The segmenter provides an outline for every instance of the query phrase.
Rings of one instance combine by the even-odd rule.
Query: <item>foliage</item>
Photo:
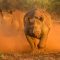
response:
[[[27,10],[26,11],[36,7],[37,5],[37,7],[45,9],[49,11],[54,12],[54,11],[58,13],[59,13],[60,9],[60,0],[0,0],[0,9],[7,9],[5,10],[12,9],[16,9],[25,10],[23,11]]]

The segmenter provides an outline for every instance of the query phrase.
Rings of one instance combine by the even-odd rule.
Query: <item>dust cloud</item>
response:
[[[26,50],[26,52],[31,50],[30,46],[25,36],[24,31],[24,27],[23,20],[25,13],[17,10],[15,11],[13,11],[12,14],[8,13],[4,11],[3,13],[2,11],[3,15],[2,16],[0,12],[0,51],[3,52],[25,52]],[[46,44],[46,48],[52,51],[60,51],[60,24],[55,22],[53,22],[53,25],[51,30],[48,36],[48,38]],[[13,20],[13,24],[12,22]],[[15,23],[15,21],[16,21],[16,22]]]

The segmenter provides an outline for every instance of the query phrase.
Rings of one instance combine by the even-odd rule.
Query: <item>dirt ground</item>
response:
[[[22,19],[24,15],[25,14],[18,11],[17,11],[12,14],[14,15],[12,16],[17,17],[18,20],[20,20],[20,29],[19,33],[15,33],[16,31],[11,33],[7,33],[11,31],[7,31],[8,28],[2,29],[0,26],[0,51],[2,52],[6,52],[4,53],[9,52],[26,52],[31,50],[30,46],[25,36],[24,32],[23,19]],[[46,42],[46,46],[44,47],[48,48],[46,49],[52,51],[56,51],[60,52],[60,23],[58,23],[54,21],[52,27],[52,28],[49,34],[48,38]],[[20,17],[19,15],[20,13]],[[15,19],[16,19],[17,18],[15,18]],[[5,32],[4,33],[4,31],[5,31]]]
[[[53,26],[49,34],[46,46],[47,46],[47,48],[51,50],[60,51],[60,23],[56,21],[54,21],[52,26]]]

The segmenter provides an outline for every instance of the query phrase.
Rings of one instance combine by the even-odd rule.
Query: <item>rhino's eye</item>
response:
[[[43,18],[43,17],[40,17],[39,19],[42,23],[44,19]]]
[[[39,17],[35,16],[35,18],[41,21],[42,23],[43,21],[44,20],[42,16]]]
[[[37,19],[40,19],[36,16],[33,16]]]

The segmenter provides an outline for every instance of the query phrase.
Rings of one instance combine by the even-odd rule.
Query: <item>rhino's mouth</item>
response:
[[[37,36],[38,35],[34,35],[36,34],[32,32],[34,31],[27,31],[27,34],[25,35],[29,35],[29,36],[34,38],[41,39],[42,35],[42,32]]]

